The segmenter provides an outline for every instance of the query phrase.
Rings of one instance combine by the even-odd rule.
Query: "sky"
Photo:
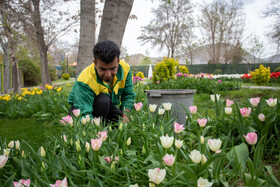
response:
[[[137,39],[141,34],[141,27],[147,25],[154,16],[151,11],[152,9],[157,7],[158,3],[156,0],[135,0],[131,13],[137,16],[138,20],[128,20],[124,36],[122,45],[126,48],[129,55],[138,54],[140,53],[152,57],[161,57],[167,54],[165,50],[161,50],[148,44],[142,45]],[[267,5],[268,0],[243,0],[244,4],[245,17],[246,19],[245,23],[244,40],[249,36],[254,34],[258,36],[259,40],[265,45],[265,50],[261,57],[266,57],[276,54],[275,47],[266,35],[270,30],[271,26],[273,23],[273,19],[269,18],[262,18],[261,13]],[[202,2],[210,2],[210,0],[192,0],[193,3]],[[197,32],[198,38],[201,32]]]

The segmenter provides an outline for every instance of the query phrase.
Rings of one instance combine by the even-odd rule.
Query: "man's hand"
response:
[[[125,123],[128,123],[129,121],[129,119],[126,114],[122,111],[122,115],[123,119],[121,120]],[[131,111],[127,109],[126,109],[125,110],[129,112]]]

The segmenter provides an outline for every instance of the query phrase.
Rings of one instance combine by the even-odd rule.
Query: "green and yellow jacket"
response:
[[[131,110],[133,106],[134,102],[135,94],[133,91],[132,76],[131,72],[130,67],[126,62],[120,61],[117,74],[114,78],[113,83],[113,88],[111,89],[98,75],[96,71],[94,63],[93,63],[84,69],[77,78],[72,90],[69,95],[68,101],[70,105],[76,108],[80,109],[83,116],[89,115],[92,118],[94,98],[100,94],[100,93],[104,93],[110,96],[113,105],[117,105],[121,104],[120,109],[123,110],[124,108]]]

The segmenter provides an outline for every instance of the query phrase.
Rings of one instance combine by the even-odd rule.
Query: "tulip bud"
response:
[[[204,165],[206,163],[207,159],[205,155],[203,153],[202,155],[201,164]]]
[[[45,165],[43,161],[42,164],[42,166],[45,170]]]
[[[122,130],[123,124],[121,122],[119,125],[119,130]]]
[[[265,122],[265,115],[262,113],[261,112],[258,116],[258,119],[263,122],[264,120]]]
[[[46,155],[45,151],[43,147],[44,146],[41,146],[40,151],[41,158],[42,156],[44,158]]]
[[[142,154],[145,155],[146,154],[146,150],[144,146],[142,148]]]
[[[121,148],[120,153],[120,155],[123,156],[123,152]]]
[[[145,124],[143,124],[143,130],[145,130]]]
[[[8,145],[9,148],[13,148],[14,146],[14,141],[10,141]]]
[[[6,156],[8,156],[10,152],[10,149],[4,149],[3,155],[4,154]]]
[[[201,136],[200,137],[201,144],[204,144],[204,138],[205,137]]]
[[[82,125],[85,125],[86,123],[86,118],[82,117],[81,121]]]
[[[230,107],[226,107],[225,109],[225,113],[228,115],[232,113],[232,108]]]
[[[115,171],[115,164],[117,164],[113,161],[111,165],[111,170],[114,171]]]
[[[71,147],[73,145],[73,141],[71,137],[70,142]]]
[[[77,152],[80,152],[81,151],[81,147],[79,142],[77,141],[76,140],[75,144]]]
[[[20,143],[18,139],[15,143],[15,146],[18,151],[20,147]]]
[[[85,146],[86,148],[86,152],[89,153],[90,149],[90,145],[87,141]]]
[[[86,133],[83,129],[82,135],[83,133],[83,136],[86,136]]]
[[[24,152],[24,150],[22,150],[22,157],[25,158],[26,158],[26,156]]]
[[[88,123],[90,120],[90,116],[88,115],[86,115],[86,122]]]
[[[127,140],[126,144],[127,144],[128,147],[131,143],[131,138],[130,136]]]

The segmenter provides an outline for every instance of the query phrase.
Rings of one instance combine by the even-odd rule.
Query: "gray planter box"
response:
[[[186,115],[185,111],[181,105],[182,105],[187,109],[191,106],[193,105],[194,93],[195,95],[196,90],[186,89],[157,89],[155,90],[145,90],[148,99],[148,103],[151,104],[157,104],[159,109],[159,106],[163,103],[172,103],[173,111],[173,117],[177,116],[177,120],[176,121],[181,124],[185,124],[186,120]]]

